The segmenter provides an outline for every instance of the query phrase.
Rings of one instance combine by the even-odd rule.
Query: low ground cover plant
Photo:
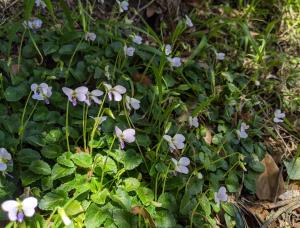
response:
[[[244,192],[254,195],[256,176],[265,170],[261,162],[267,150],[264,140],[265,135],[272,135],[275,127],[282,125],[288,129],[291,125],[286,117],[287,107],[280,96],[270,105],[262,98],[277,85],[261,79],[259,75],[272,71],[277,63],[268,60],[276,56],[269,30],[262,32],[256,40],[252,37],[246,15],[234,18],[211,16],[199,20],[194,12],[177,18],[174,30],[168,32],[162,25],[159,32],[150,26],[132,9],[131,14],[139,18],[141,26],[135,25],[134,20],[128,17],[130,5],[127,1],[116,1],[112,10],[114,16],[106,19],[94,19],[89,11],[91,5],[84,6],[80,3],[75,12],[68,10],[63,3],[57,6],[48,1],[28,1],[24,12],[31,12],[25,20],[14,20],[4,23],[0,32],[1,101],[0,108],[0,165],[1,175],[0,195],[3,210],[2,220],[9,221],[7,227],[94,227],[198,227],[219,225],[215,215],[222,214],[227,227],[245,226],[241,211],[234,199]],[[54,10],[61,7],[64,13],[53,15]],[[234,10],[227,6],[221,6],[230,14]],[[256,66],[249,70],[250,63]]]

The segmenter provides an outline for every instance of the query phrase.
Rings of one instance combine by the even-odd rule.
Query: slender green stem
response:
[[[43,56],[40,51],[31,33],[29,29],[28,32],[29,30],[29,35],[31,40],[33,44],[41,59],[39,63],[37,64],[41,65],[43,62]]]
[[[197,204],[196,205],[193,209],[191,214],[190,223],[190,228],[194,227],[193,226],[192,223],[193,225],[193,218],[196,211],[201,202],[199,198],[199,200]]]
[[[86,136],[87,120],[88,110],[88,106],[84,104],[83,111],[83,134],[84,148],[85,153],[87,150]]]
[[[104,102],[106,98],[107,94],[107,92],[106,92],[99,108],[95,123],[94,124],[91,134],[90,140],[93,141],[96,131],[100,123],[101,122],[97,120],[102,117],[102,113]],[[90,147],[90,154],[92,154],[93,148],[94,147]]]
[[[66,134],[65,132],[66,136],[66,139],[68,152],[70,152],[69,136],[69,117],[68,119],[69,113],[69,100],[67,101],[66,114],[66,121],[65,119],[66,123]]]
[[[101,178],[100,182],[100,186],[102,190],[103,178],[104,180],[105,169],[108,158],[108,154],[107,153],[105,160],[102,170]],[[115,141],[116,137],[114,134],[114,137],[109,149],[109,153],[111,151]]]
[[[49,226],[52,218],[53,216],[56,212],[58,208],[56,206],[55,208],[50,215],[46,222],[47,224],[47,226]]]
[[[171,164],[171,162],[170,162],[167,169],[164,180],[163,184],[162,193],[162,195],[165,191],[166,179],[167,181],[168,174]]]

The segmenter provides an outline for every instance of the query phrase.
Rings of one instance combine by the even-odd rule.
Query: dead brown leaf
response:
[[[204,141],[208,144],[210,145],[212,142],[212,133],[210,129],[208,128],[206,128],[206,134],[204,138],[203,136]]]
[[[152,85],[152,81],[150,77],[145,74],[141,73],[136,73],[134,74],[133,75],[133,79],[135,82],[139,82],[144,85],[147,86],[148,86]]]
[[[11,74],[14,75],[18,74],[20,72],[20,68],[21,68],[19,64],[12,64],[11,67]]]
[[[140,206],[136,206],[132,208],[131,211],[134,215],[138,215],[138,214],[142,216],[144,219],[149,221],[150,225],[151,228],[156,228],[156,226],[153,219],[149,213],[146,209]]]
[[[262,161],[262,163],[265,167],[265,171],[259,176],[258,177],[256,181],[256,193],[257,197],[261,200],[267,200],[274,201],[278,195],[282,194],[284,191],[284,181],[281,173],[278,167],[272,157],[267,153],[265,157]]]

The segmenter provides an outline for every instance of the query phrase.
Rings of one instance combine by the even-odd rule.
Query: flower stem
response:
[[[83,135],[84,147],[84,151],[87,152],[87,147],[86,138],[86,134],[87,120],[88,110],[88,106],[84,104],[83,111]]]
[[[66,121],[65,119],[66,123],[66,139],[68,152],[70,152],[69,136],[69,118],[68,120],[69,112],[69,100],[67,101],[66,114]]]
[[[99,108],[95,123],[94,124],[91,134],[90,141],[93,141],[95,133],[96,133],[96,129],[97,129],[101,121],[97,121],[98,119],[102,117],[102,111],[105,99],[106,99],[107,93],[107,91],[104,96],[102,103],[101,101],[101,106]],[[90,150],[90,154],[92,154],[93,148],[91,145]]]
[[[102,185],[104,177],[106,164],[108,159],[108,153],[107,153],[104,163],[102,170],[100,185],[101,190],[102,189]],[[111,152],[113,146],[116,138],[115,134],[114,137],[109,149],[109,152]]]

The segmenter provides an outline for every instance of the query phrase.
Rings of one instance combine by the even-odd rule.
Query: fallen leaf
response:
[[[272,157],[267,153],[262,161],[263,166],[264,164],[265,170],[262,174],[257,177],[256,184],[256,193],[257,197],[261,200],[268,200],[272,201],[276,198],[277,194],[279,195],[283,193],[284,191],[284,181],[281,173],[278,167]]]
[[[15,75],[19,73],[20,72],[20,68],[21,68],[19,64],[12,64],[11,67],[11,71],[12,75]]]
[[[210,129],[208,128],[206,128],[206,134],[204,138],[203,136],[204,141],[208,144],[210,145],[212,142],[212,134]]]
[[[300,196],[300,191],[298,190],[289,190],[281,194],[278,198],[281,200],[288,200],[293,198],[298,197]]]
[[[136,73],[134,74],[133,75],[133,80],[137,82],[139,82],[144,85],[147,86],[152,85],[152,81],[149,76],[145,75],[147,74],[140,73]]]
[[[150,225],[151,228],[156,228],[156,226],[153,219],[149,213],[146,209],[140,206],[136,206],[132,208],[131,211],[134,215],[141,215],[144,219],[149,221]]]

